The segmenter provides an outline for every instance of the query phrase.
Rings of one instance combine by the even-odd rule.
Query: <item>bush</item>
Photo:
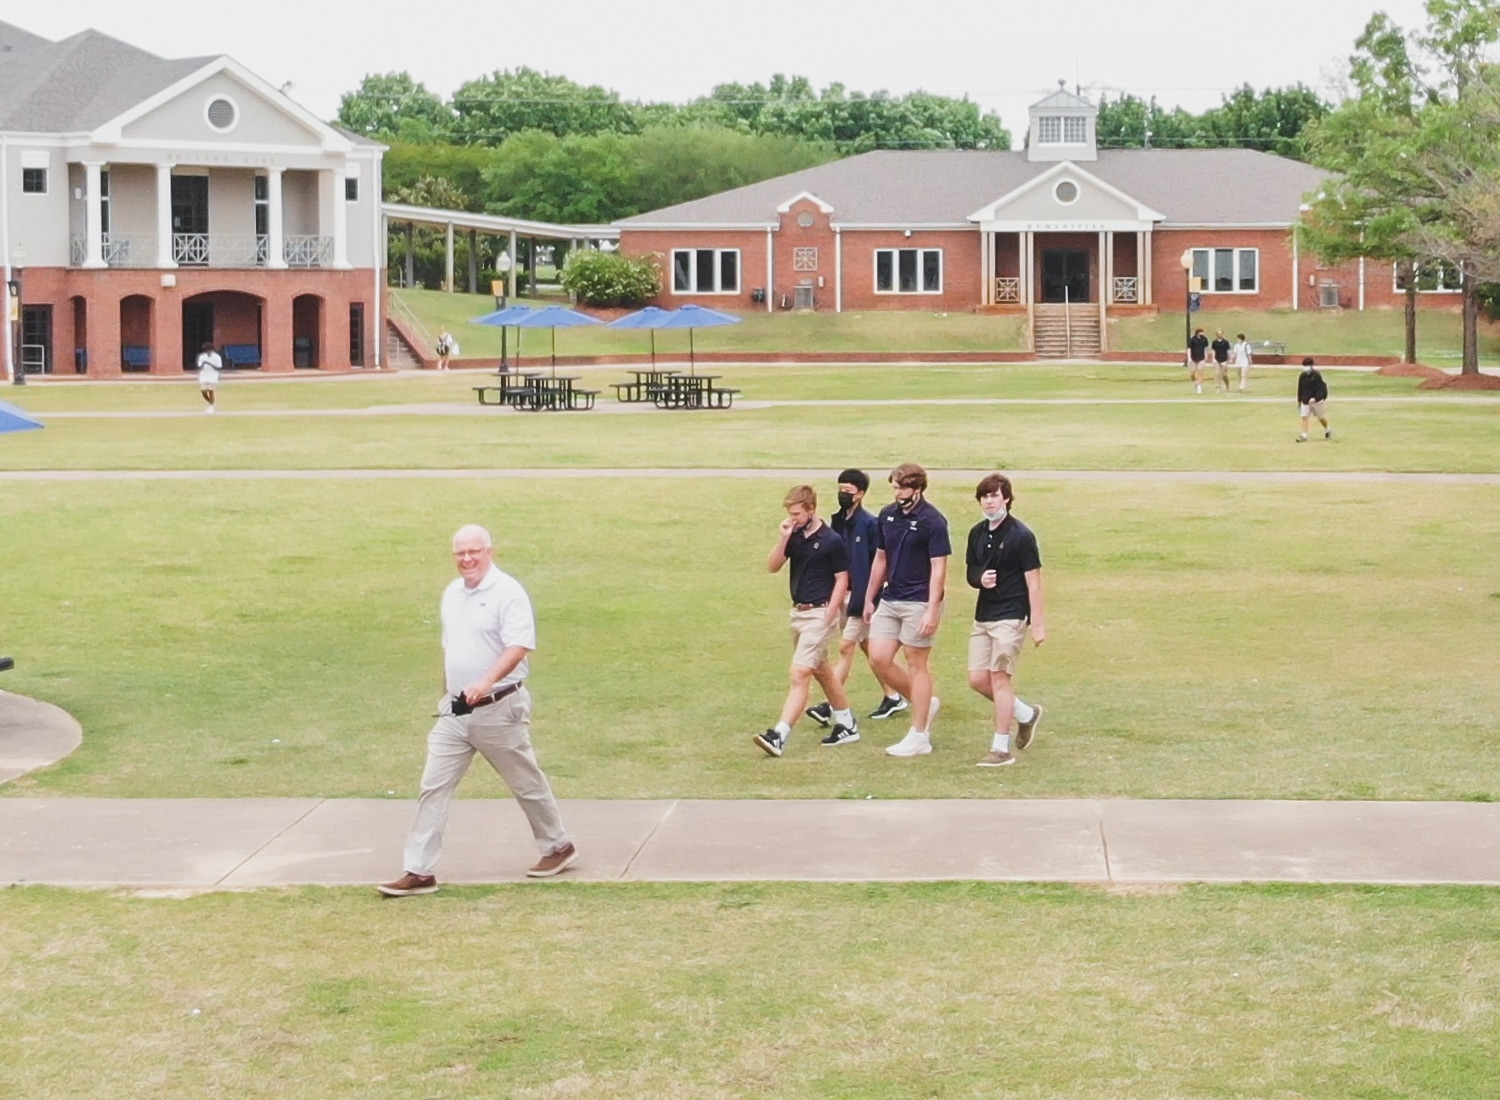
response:
[[[649,256],[628,257],[615,253],[587,250],[570,253],[563,267],[560,280],[563,288],[575,294],[580,304],[599,306],[641,306],[657,296],[661,289],[661,275],[654,259]]]

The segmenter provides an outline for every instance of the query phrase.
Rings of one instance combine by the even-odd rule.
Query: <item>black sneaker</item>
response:
[[[859,741],[860,737],[856,723],[854,727],[848,727],[842,724],[835,724],[830,733],[821,740],[821,744],[825,746],[833,746],[852,743]]]
[[[832,715],[831,704],[825,702],[809,708],[803,713],[824,728],[828,728],[832,723]]]
[[[883,697],[881,702],[877,707],[868,717],[878,720],[885,719],[908,709],[910,703],[903,697],[898,696],[894,697]]]
[[[774,757],[780,757],[783,753],[785,742],[783,736],[774,729],[768,729],[762,734],[758,734],[753,737],[753,742],[767,754]]]

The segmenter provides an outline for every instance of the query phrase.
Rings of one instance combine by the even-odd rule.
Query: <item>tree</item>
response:
[[[1311,123],[1327,114],[1329,108],[1314,92],[1299,84],[1290,88],[1268,89],[1258,94],[1247,84],[1225,97],[1221,105],[1196,116],[1179,107],[1167,112],[1153,99],[1148,102],[1127,93],[1112,101],[1105,97],[1100,101],[1096,127],[1100,147],[1141,148],[1245,147],[1305,161],[1304,134]]]
[[[525,131],[543,132],[559,137],[579,134],[632,133],[638,130],[632,108],[621,102],[617,94],[598,86],[583,86],[565,78],[522,67],[512,71],[501,71],[464,83],[453,95],[452,106],[457,118],[454,130],[459,140],[465,143],[498,146],[514,135]]]
[[[454,112],[439,98],[405,72],[366,75],[357,90],[345,94],[341,99],[337,120],[339,124],[361,135],[379,140],[418,143],[440,142],[448,139],[454,122]]]

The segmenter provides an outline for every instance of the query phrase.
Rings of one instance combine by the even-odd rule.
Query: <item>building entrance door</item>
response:
[[[1042,292],[1041,301],[1045,303],[1081,303],[1090,301],[1089,255],[1086,251],[1076,250],[1048,249],[1042,252]]]
[[[196,360],[203,344],[214,342],[214,308],[212,302],[195,302],[189,301],[182,304],[182,353],[184,370],[196,370]]]
[[[209,257],[209,223],[208,176],[173,175],[171,179],[171,206],[174,262],[186,265],[207,265]]]

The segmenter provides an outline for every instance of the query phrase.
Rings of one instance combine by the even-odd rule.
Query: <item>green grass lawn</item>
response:
[[[697,350],[720,352],[1020,351],[1026,347],[1024,317],[894,310],[836,313],[745,312],[740,325],[699,331],[694,338]],[[1281,310],[1257,311],[1214,310],[1195,314],[1192,322],[1212,332],[1221,327],[1231,336],[1243,330],[1252,340],[1284,341],[1292,354],[1401,356],[1404,346],[1404,319],[1401,310],[1325,312]],[[465,355],[498,356],[501,348],[499,330],[472,325],[472,319],[494,309],[493,297],[420,290],[392,290],[434,335],[446,326],[458,337]],[[1165,308],[1156,318],[1122,317],[1110,321],[1109,344],[1112,351],[1149,351],[1180,355],[1184,340],[1184,319]],[[1421,362],[1452,366],[1461,358],[1461,320],[1456,311],[1423,309],[1418,318],[1418,357]],[[650,347],[647,333],[588,328],[559,332],[558,353],[579,355],[644,354]],[[1500,364],[1500,326],[1481,322],[1480,359],[1488,365]],[[686,332],[664,332],[656,335],[658,352],[686,353],[688,344]],[[528,355],[550,347],[548,333],[528,333],[522,338]],[[514,329],[509,350],[514,354]]]
[[[763,572],[788,479],[517,480],[8,483],[0,504],[10,562],[35,564],[13,575],[5,599],[6,648],[20,658],[5,687],[57,702],[83,722],[85,744],[62,764],[3,788],[8,794],[413,796],[438,681],[437,596],[452,575],[446,537],[465,520],[481,520],[497,533],[498,560],[526,582],[538,607],[541,649],[534,663],[538,745],[559,790],[566,797],[979,797],[1032,795],[1443,799],[1500,797],[1500,774],[1491,766],[1500,729],[1500,683],[1490,669],[1500,642],[1500,590],[1486,549],[1500,536],[1500,500],[1492,487],[1260,486],[1022,481],[1019,514],[1039,530],[1049,575],[1050,641],[1022,664],[1022,693],[1049,706],[1048,730],[1023,767],[997,777],[971,766],[988,738],[986,705],[962,686],[971,594],[957,575],[934,664],[945,706],[932,759],[897,763],[879,751],[902,732],[868,722],[862,744],[831,753],[803,728],[786,759],[767,760],[749,742],[774,717],[785,689],[787,580]],[[961,534],[976,517],[968,485],[939,480],[933,496]],[[857,672],[853,695],[864,710],[877,700],[868,672]],[[466,790],[491,797],[502,789],[484,772]]]
[[[121,1097],[612,1098],[1099,1098],[1103,1100],[1264,1097],[1489,1100],[1500,1052],[1500,911],[1494,891],[1463,889],[1204,888],[1121,894],[1075,888],[974,885],[554,886],[454,890],[408,902],[382,901],[373,892],[305,890],[163,899],[30,888],[0,892],[0,1094],[30,1100],[116,1100]]]

